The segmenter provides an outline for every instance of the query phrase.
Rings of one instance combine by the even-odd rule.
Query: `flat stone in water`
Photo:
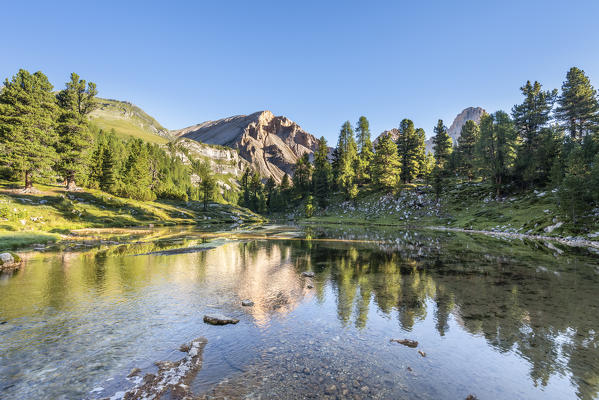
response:
[[[305,271],[301,273],[301,276],[304,277],[313,277],[315,276],[314,272],[310,271]]]
[[[214,325],[218,325],[237,324],[240,320],[228,317],[218,314],[213,314],[211,315],[205,315],[203,319],[204,322],[210,324]]]
[[[415,348],[418,346],[418,342],[413,340],[407,339],[400,340],[398,339],[392,339],[389,341],[398,343],[408,347]]]
[[[254,302],[248,299],[241,301],[242,306],[250,307],[254,305]]]

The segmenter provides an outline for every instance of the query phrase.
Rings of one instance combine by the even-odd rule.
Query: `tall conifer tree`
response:
[[[52,86],[45,75],[39,71],[33,74],[21,69],[10,81],[6,79],[0,94],[0,141],[2,145],[1,160],[14,171],[23,174],[26,190],[32,187],[34,177],[49,174],[57,156],[54,148],[57,138],[55,127],[57,112],[56,98],[52,92]]]
[[[448,133],[447,129],[443,122],[443,120],[439,119],[437,124],[434,129],[435,134],[432,139],[433,145],[434,154],[437,165],[443,168],[449,159],[450,155],[452,151],[452,140]]]
[[[520,89],[524,97],[523,103],[516,105],[512,108],[512,116],[516,130],[520,136],[521,144],[518,149],[514,172],[515,179],[525,187],[534,183],[540,183],[544,176],[542,165],[543,161],[538,158],[544,151],[543,147],[546,143],[546,138],[544,134],[551,120],[551,114],[557,94],[557,89],[552,91],[543,91],[540,83],[536,81],[532,84],[528,81]]]
[[[323,208],[327,206],[330,193],[332,177],[332,170],[331,165],[328,159],[328,145],[325,138],[321,137],[319,141],[318,147],[314,155],[314,161],[313,184],[314,195],[320,207]]]
[[[476,152],[479,165],[483,173],[495,185],[497,197],[501,194],[504,185],[511,171],[515,159],[517,142],[517,135],[513,123],[508,114],[502,111],[498,111],[491,115],[486,114],[481,118],[480,127],[480,138],[477,144]]]
[[[370,166],[373,156],[373,150],[369,126],[369,122],[367,118],[361,115],[356,126],[356,138],[358,155],[356,163],[356,180],[362,184],[366,183],[370,178]]]
[[[565,81],[562,86],[562,92],[558,99],[558,106],[556,110],[556,116],[570,134],[571,138],[575,140],[581,141],[583,137],[599,130],[599,103],[597,99],[597,93],[591,84],[589,79],[581,69],[573,67],[568,71]]]
[[[66,83],[66,88],[57,95],[60,112],[57,129],[59,137],[56,147],[59,157],[57,168],[67,182],[67,189],[73,189],[75,185],[75,177],[82,172],[87,164],[88,150],[93,142],[91,132],[89,131],[87,117],[96,107],[95,97],[97,93],[95,83],[82,81],[76,73],[72,73],[70,81]]]
[[[458,173],[462,176],[464,176],[471,180],[475,177],[475,147],[480,135],[479,126],[472,120],[468,120],[462,127],[458,141],[458,145],[456,150],[458,166]]]
[[[379,187],[387,191],[394,189],[397,185],[399,181],[402,167],[400,157],[397,150],[397,146],[393,141],[390,134],[385,134],[376,142],[375,151],[372,164],[372,174],[374,183]]]
[[[355,197],[356,191],[355,176],[355,163],[357,156],[357,146],[354,137],[354,133],[349,121],[346,121],[341,128],[337,148],[337,183],[338,187],[345,193],[348,198],[352,198]]]
[[[423,134],[425,132],[416,130],[412,121],[408,119],[403,119],[400,124],[399,131],[400,133],[397,140],[397,147],[401,163],[401,179],[403,183],[411,183],[420,173],[425,160],[425,146]]]

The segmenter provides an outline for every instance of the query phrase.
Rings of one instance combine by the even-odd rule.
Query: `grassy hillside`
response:
[[[345,201],[341,195],[337,195],[326,210],[318,210],[310,220],[334,223],[364,223],[384,225],[427,227],[432,226],[498,232],[564,237],[576,237],[597,240],[599,236],[599,212],[592,213],[574,224],[563,217],[558,209],[556,195],[553,191],[530,191],[496,199],[492,194],[492,188],[480,183],[463,183],[458,185],[443,196],[438,204],[428,187],[415,185],[406,187],[397,195],[386,194],[374,191],[365,191],[354,201]],[[299,205],[295,217],[303,218],[302,211],[304,207]]]
[[[102,129],[107,130],[114,129],[118,135],[126,137],[130,136],[142,139],[149,142],[162,144],[167,143],[170,139],[169,131],[159,124],[155,119],[133,104],[126,102],[109,99],[104,99],[98,98],[99,107],[91,113],[91,120],[93,124]]]
[[[0,251],[35,244],[41,244],[65,240],[72,240],[76,235],[76,230],[91,228],[142,227],[196,224],[205,228],[220,224],[236,224],[262,222],[263,218],[246,209],[233,205],[212,203],[205,211],[201,202],[188,202],[166,201],[143,202],[129,199],[119,198],[97,190],[89,190],[77,192],[66,192],[63,187],[36,185],[39,193],[25,193],[8,182],[0,181]]]

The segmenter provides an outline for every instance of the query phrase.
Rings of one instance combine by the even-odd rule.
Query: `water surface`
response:
[[[451,233],[332,227],[278,227],[251,232],[215,233],[186,232],[182,238],[114,246],[75,252],[49,252],[33,255],[22,270],[0,278],[0,398],[38,399],[106,398],[133,386],[126,376],[137,366],[145,373],[155,371],[154,361],[180,359],[179,346],[201,336],[207,338],[202,369],[192,384],[194,395],[264,398],[317,398],[462,399],[471,394],[483,399],[599,399],[599,256],[592,250],[531,241],[510,240]],[[216,312],[240,319],[238,325],[212,326],[202,323],[203,314]],[[389,339],[411,339],[419,342],[417,349],[391,343]],[[241,299],[253,299],[254,307],[241,307]],[[314,279],[300,277],[301,271],[315,271]]]

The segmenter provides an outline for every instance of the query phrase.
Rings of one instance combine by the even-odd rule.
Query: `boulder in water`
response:
[[[205,315],[203,319],[204,322],[213,325],[218,325],[237,324],[240,320],[228,317],[218,314],[213,314],[211,315]]]

